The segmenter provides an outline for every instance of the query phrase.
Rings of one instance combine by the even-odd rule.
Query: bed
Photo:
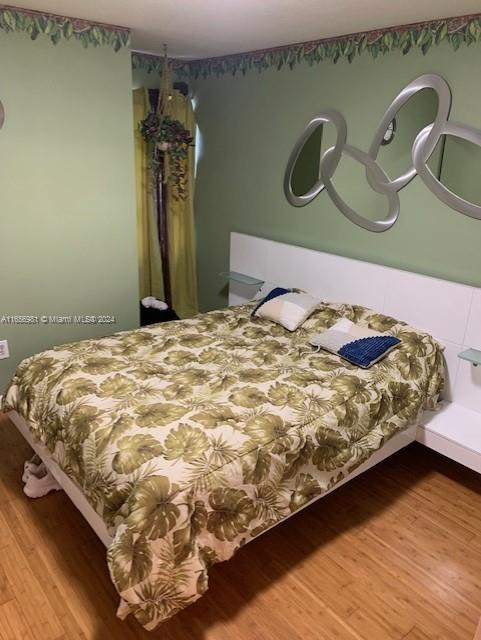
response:
[[[39,444],[85,501],[105,529],[109,571],[120,596],[119,617],[132,614],[149,630],[198,599],[207,589],[209,567],[232,556],[240,547],[353,476],[415,423],[422,409],[435,407],[442,386],[444,366],[441,347],[432,337],[397,320],[356,305],[322,303],[300,329],[292,333],[268,320],[251,317],[252,304],[245,304],[175,322],[61,346],[24,360],[19,366],[3,401],[30,442]],[[309,337],[333,325],[341,317],[378,331],[387,331],[401,339],[401,345],[371,369],[362,370],[326,352],[315,353],[308,345]]]

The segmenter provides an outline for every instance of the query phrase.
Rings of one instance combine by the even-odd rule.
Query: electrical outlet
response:
[[[7,340],[1,340],[0,343],[0,359],[6,359],[10,357],[8,342]]]

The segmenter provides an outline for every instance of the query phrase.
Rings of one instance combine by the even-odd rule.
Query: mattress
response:
[[[434,408],[443,383],[443,350],[432,337],[401,322],[358,306],[322,303],[301,328],[292,333],[267,320],[251,317],[251,304],[200,315],[193,319],[163,324],[56,347],[22,361],[5,395],[4,408],[15,410],[29,423],[32,434],[48,448],[54,460],[82,491],[93,508],[101,516],[114,540],[108,551],[109,572],[121,598],[119,616],[133,615],[149,630],[199,598],[207,590],[209,566],[232,556],[241,546],[333,487],[377,451],[389,438],[415,421],[423,408]],[[316,353],[308,344],[310,337],[333,325],[340,318],[399,337],[402,344],[369,370],[360,369],[327,352]]]

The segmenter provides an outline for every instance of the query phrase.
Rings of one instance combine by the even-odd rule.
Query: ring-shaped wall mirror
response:
[[[409,183],[417,174],[412,162],[411,148],[417,133],[427,125],[433,124],[425,144],[430,156],[435,149],[443,128],[448,120],[451,107],[451,92],[448,84],[441,76],[434,74],[424,74],[405,86],[392,102],[386,111],[375,133],[368,152],[372,159],[378,160],[389,176],[388,189],[398,191]],[[390,167],[386,167],[385,156],[393,154],[397,151],[406,159],[410,166],[395,177],[390,175]],[[392,144],[383,148],[382,143],[393,120],[396,120],[396,136]],[[398,150],[395,146],[397,140],[401,142],[402,148]]]
[[[388,107],[376,131],[368,153],[346,144],[347,128],[343,116],[332,109],[323,111],[309,122],[290,155],[284,177],[284,191],[289,202],[297,207],[306,205],[325,189],[338,210],[348,219],[367,230],[376,232],[388,230],[396,221],[399,215],[399,193],[418,173],[424,183],[439,200],[454,210],[481,221],[481,131],[471,126],[448,121],[451,107],[451,92],[448,84],[440,75],[424,74],[406,85]],[[367,182],[373,193],[388,197],[388,214],[380,218],[381,209],[364,197],[357,185],[353,185],[353,174],[344,174],[343,185],[339,190],[333,183],[334,173],[342,174],[341,158],[342,154],[364,165],[363,185]],[[409,167],[393,170],[384,164],[386,148],[391,154],[397,139],[401,140],[401,161],[407,163]],[[336,132],[335,143],[324,151],[324,124],[334,124]],[[365,214],[360,214],[339,195],[339,191],[350,192]],[[309,166],[309,157],[314,158],[313,166]],[[293,187],[293,176],[296,182]]]
[[[481,172],[481,131],[467,125],[463,125],[452,122],[447,122],[440,135],[447,137],[452,137],[456,140],[470,143],[470,152],[475,152],[478,170],[471,180],[466,178],[466,172],[464,164],[460,158],[450,157],[454,152],[445,151],[443,155],[443,164],[440,180],[435,176],[428,165],[430,147],[427,142],[431,132],[429,126],[422,130],[418,135],[414,143],[412,152],[414,166],[418,175],[431,192],[441,201],[451,208],[467,216],[481,220],[481,189],[479,176]],[[470,192],[476,191],[480,198],[480,205],[464,198],[451,189],[465,185]],[[449,186],[442,181],[448,181]],[[465,152],[469,152],[466,148]]]
[[[343,148],[343,153],[365,166],[370,175],[376,191],[386,196],[388,201],[388,212],[385,218],[374,220],[362,215],[358,213],[351,207],[347,203],[339,194],[334,186],[328,171],[331,149],[326,152],[326,163],[321,163],[321,176],[325,184],[326,189],[333,202],[345,217],[364,229],[374,232],[380,232],[385,231],[391,227],[396,221],[399,215],[400,204],[397,192],[386,189],[384,185],[388,179],[387,175],[368,154],[357,148],[347,144]]]
[[[324,183],[321,177],[321,166],[324,162],[322,151],[322,139],[324,132],[324,125],[331,124],[335,127],[336,136],[335,143],[329,158],[329,168],[325,168],[326,175],[332,175],[341,157],[342,150],[346,142],[347,132],[347,126],[343,117],[339,112],[332,110],[326,110],[317,114],[307,125],[291,152],[287,165],[284,178],[284,192],[288,200],[293,206],[300,207],[304,206],[313,200],[324,188]],[[311,167],[307,177],[305,171],[310,158],[314,168],[314,175]],[[313,185],[309,184],[314,180]]]

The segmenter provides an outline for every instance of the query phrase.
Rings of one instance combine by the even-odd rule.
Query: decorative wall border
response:
[[[279,47],[225,56],[193,60],[173,60],[173,66],[179,77],[204,78],[213,75],[218,77],[228,73],[234,75],[238,72],[244,74],[252,70],[262,71],[273,67],[280,69],[286,65],[292,69],[297,63],[306,62],[310,65],[317,64],[327,60],[335,63],[344,58],[350,63],[355,57],[367,52],[374,58],[398,49],[404,54],[414,49],[420,49],[424,55],[433,46],[446,41],[456,50],[463,44],[467,45],[481,41],[481,14],[473,14],[399,26],[295,44]],[[134,52],[132,58],[133,68],[159,73],[161,68],[161,57]]]
[[[5,5],[0,5],[0,30],[6,33],[15,32],[23,32],[29,35],[32,40],[36,40],[40,36],[48,37],[54,45],[63,40],[77,39],[85,48],[89,46],[109,46],[118,52],[121,48],[130,46],[130,29],[123,27],[115,26],[26,9]]]

